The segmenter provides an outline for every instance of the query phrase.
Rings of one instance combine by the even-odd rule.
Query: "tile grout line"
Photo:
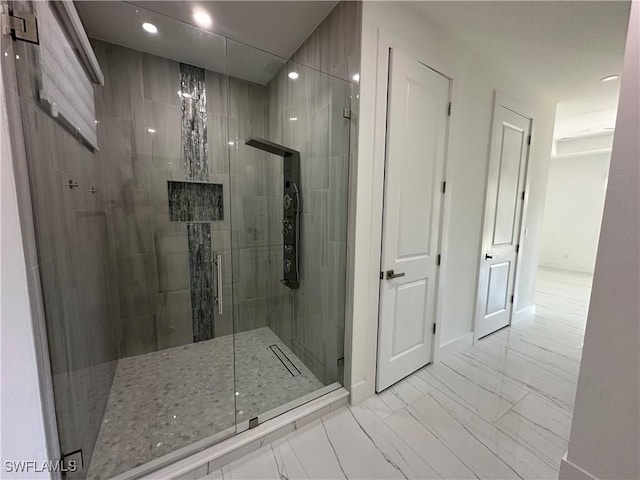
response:
[[[516,402],[502,414],[496,419],[491,422],[491,424],[497,427],[496,424],[506,415],[510,412],[512,412],[515,407],[526,397],[532,392],[528,391]],[[513,412],[516,413],[518,412]]]

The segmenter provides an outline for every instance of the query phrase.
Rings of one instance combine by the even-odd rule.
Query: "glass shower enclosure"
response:
[[[125,2],[79,2],[75,3],[105,78],[103,86],[94,86],[99,149],[89,148],[72,128],[49,115],[38,96],[39,64],[38,45],[19,44],[18,78],[52,372],[61,454],[81,454],[83,467],[69,478],[134,478],[269,419],[341,386],[343,371],[349,145],[350,82]],[[155,36],[139,28],[144,21],[157,27]],[[120,22],[117,29],[108,23],[115,9]]]

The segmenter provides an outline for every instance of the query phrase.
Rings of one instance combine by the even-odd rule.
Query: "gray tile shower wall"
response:
[[[242,139],[252,135],[266,135],[268,98],[266,87],[93,39],[92,44],[105,75],[105,86],[96,90],[103,175],[108,183],[106,195],[113,224],[116,255],[119,266],[118,282],[122,298],[120,310],[124,331],[125,356],[130,356],[182,345],[204,337],[192,326],[192,318],[211,319],[213,303],[211,254],[220,253],[223,259],[223,315],[213,314],[213,322],[204,329],[217,337],[234,332],[232,311],[236,313],[235,332],[267,326],[269,302],[267,289],[269,232],[266,204],[269,163],[265,154],[245,146]],[[221,191],[223,206],[230,206],[231,215],[224,211],[209,223],[210,234],[187,222],[203,220],[196,218],[176,218],[169,201],[169,182],[196,181]],[[237,255],[232,278],[231,224]],[[200,101],[194,102],[194,88],[204,92]],[[190,131],[187,142],[181,138],[183,128]],[[185,80],[185,73],[198,75],[198,79]],[[190,251],[189,242],[204,248]],[[232,306],[232,286],[238,294]],[[200,241],[205,238],[211,238],[206,247]],[[185,124],[185,110],[191,117]],[[184,90],[191,98],[178,95]],[[206,149],[202,144],[206,135]]]
[[[252,136],[266,136],[268,131],[268,93],[266,87],[229,77],[230,100],[229,105],[229,141],[233,143],[230,150],[231,200],[233,251],[234,309],[236,332],[265,327],[269,324],[269,286],[271,273],[274,269],[270,266],[268,253],[271,243],[271,231],[276,228],[280,229],[280,216],[269,217],[268,200],[269,179],[268,171],[273,163],[279,161],[266,153],[245,145],[245,140]]]
[[[353,124],[343,116],[343,109],[358,106],[350,97],[357,94],[358,87],[319,72],[327,73],[350,82],[359,69],[360,57],[361,2],[340,2],[292,57],[293,61],[317,70],[301,68],[292,63],[285,66],[269,83],[269,133],[272,140],[301,151],[303,207],[302,220],[301,288],[291,297],[273,277],[270,282],[270,327],[282,338],[290,338],[292,349],[325,384],[342,380],[338,361],[343,356],[344,340],[347,249],[347,230],[349,161],[355,161],[356,152],[349,150],[349,131]],[[281,213],[281,164],[278,169],[270,170],[269,193],[269,215],[277,218]],[[276,232],[269,252],[271,265],[282,265],[282,239]],[[296,68],[301,76],[293,82],[288,77],[288,71]],[[285,311],[293,311],[293,317],[286,315]]]
[[[28,176],[33,218],[38,263],[33,268],[39,277],[42,293],[60,446],[63,455],[81,448],[85,459],[91,456],[102,420],[119,356],[122,333],[118,312],[119,301],[115,273],[116,269],[109,222],[104,203],[105,185],[97,156],[83,145],[41,107],[38,97],[38,81],[40,74],[38,46],[18,41],[13,45],[18,55],[15,64],[18,81],[19,111],[25,136],[26,164],[21,167]],[[21,2],[20,9],[29,10],[31,2]],[[66,186],[70,180],[77,183],[77,187]]]
[[[354,75],[359,73],[360,63],[361,29],[362,5],[361,1],[343,1],[339,2],[315,30],[293,55],[290,60],[345,80],[351,81]]]

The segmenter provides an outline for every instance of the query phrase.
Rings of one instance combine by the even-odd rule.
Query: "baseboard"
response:
[[[350,393],[350,398],[349,403],[352,405],[356,404],[375,394],[375,386],[372,381],[365,380],[351,386]]]
[[[535,315],[536,309],[536,305],[531,305],[521,309],[515,312],[512,320],[512,324],[518,323],[528,319]]]
[[[541,263],[537,266],[540,268],[565,272],[576,273],[581,273],[593,275],[594,273],[594,267],[587,268],[583,268],[561,264],[545,263]]]
[[[559,480],[598,480],[598,478],[590,474],[576,465],[566,459],[567,455],[566,452],[561,461],[559,475]]]
[[[473,340],[474,336],[473,331],[466,334],[448,342],[445,344],[441,345],[438,354],[438,360],[439,360],[449,355],[452,355],[471,346],[473,344]]]

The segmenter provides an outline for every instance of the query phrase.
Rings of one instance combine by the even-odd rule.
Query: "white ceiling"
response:
[[[421,14],[474,50],[513,75],[524,79],[533,87],[558,103],[556,138],[594,134],[614,125],[620,81],[601,83],[600,78],[621,72],[630,1],[608,1],[432,1],[407,3],[408,7]]]
[[[336,0],[324,1],[146,1],[128,2],[112,1],[76,1],[75,4],[87,34],[91,37],[218,72],[265,85],[315,29],[336,4]],[[208,29],[194,26],[193,13],[197,10],[205,10],[211,15],[214,24]],[[158,33],[150,34],[142,30],[141,25],[145,22],[153,23],[158,29]],[[233,39],[225,42],[224,36]],[[260,50],[248,46],[257,46]]]
[[[600,78],[621,72],[630,1],[626,0],[594,1],[427,1],[405,2],[407,7],[428,19],[495,64],[510,72],[558,103],[555,138],[596,134],[614,126],[619,86],[619,81],[600,83]],[[118,1],[79,1],[76,5],[89,36],[159,55],[264,84],[268,82],[284,60],[292,55],[335,5],[336,1],[310,1],[137,1],[133,3]],[[228,41],[226,59],[222,37],[193,26],[192,14],[197,9],[205,9],[214,18],[210,31],[284,57],[280,58]],[[159,33],[152,37],[139,28],[143,21],[150,21],[159,27]]]
[[[135,4],[187,23],[194,24],[192,18],[194,10],[206,10],[213,19],[213,25],[208,29],[213,32],[289,59],[333,8],[337,4],[337,0],[267,1],[208,1],[134,1]]]

